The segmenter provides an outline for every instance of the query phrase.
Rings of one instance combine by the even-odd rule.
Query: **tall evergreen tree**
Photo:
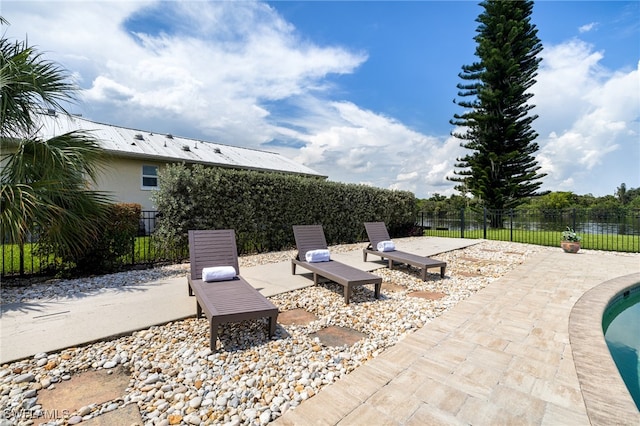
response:
[[[460,114],[455,114],[450,123],[463,129],[452,132],[453,136],[462,140],[461,146],[473,152],[457,159],[455,176],[449,179],[459,184],[454,189],[463,192],[469,192],[479,199],[482,205],[491,209],[507,209],[522,204],[526,197],[537,195],[543,175],[533,155],[540,148],[535,141],[537,134],[531,126],[537,115],[528,114],[534,106],[526,103],[533,95],[528,91],[535,82],[540,59],[536,57],[542,48],[535,26],[530,21],[534,1],[513,1],[487,0],[480,3],[484,10],[476,20],[479,24],[474,39],[477,43],[475,54],[480,60],[464,67],[459,75],[463,82],[457,85],[461,99],[453,101],[466,110]],[[499,217],[493,225],[502,226]]]

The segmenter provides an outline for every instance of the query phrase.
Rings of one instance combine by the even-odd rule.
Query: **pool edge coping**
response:
[[[569,337],[576,371],[580,385],[586,410],[591,424],[608,424],[614,421],[618,424],[640,424],[640,414],[621,377],[606,344],[602,323],[604,312],[613,300],[625,291],[640,285],[640,273],[633,273],[606,281],[596,286],[582,295],[571,310],[569,321]]]

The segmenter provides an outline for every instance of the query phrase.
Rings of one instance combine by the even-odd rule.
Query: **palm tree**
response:
[[[71,259],[88,247],[98,234],[100,217],[105,213],[110,201],[107,193],[90,190],[90,184],[95,183],[105,159],[104,152],[96,140],[86,132],[70,132],[45,141],[37,136],[39,114],[48,109],[58,110],[67,115],[64,104],[75,102],[76,87],[71,83],[65,70],[53,62],[47,60],[35,49],[20,41],[12,42],[2,37],[0,41],[0,132],[1,166],[0,214],[3,240],[23,245],[30,233],[37,232],[42,240],[53,247],[57,255]]]

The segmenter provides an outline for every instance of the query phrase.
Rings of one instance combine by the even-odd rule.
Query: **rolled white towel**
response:
[[[306,261],[310,263],[330,261],[330,254],[329,250],[325,249],[319,249],[315,250],[311,250],[306,252],[305,257]]]
[[[379,241],[377,245],[377,251],[383,252],[394,251],[395,249],[395,244],[391,241]]]
[[[207,267],[203,268],[202,273],[202,279],[207,282],[216,281],[225,281],[230,280],[236,277],[237,273],[233,266],[219,266],[215,267]]]

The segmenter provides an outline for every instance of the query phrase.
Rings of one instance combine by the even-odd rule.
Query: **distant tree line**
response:
[[[640,187],[627,189],[626,184],[622,183],[612,195],[597,197],[591,194],[579,195],[569,191],[561,191],[551,192],[544,195],[527,198],[517,209],[524,210],[553,210],[577,208],[584,209],[586,208],[612,212],[630,209],[640,209]],[[477,199],[460,195],[452,195],[448,197],[435,193],[431,198],[418,200],[418,207],[420,211],[434,213],[457,210],[464,208],[482,208],[483,204]]]

